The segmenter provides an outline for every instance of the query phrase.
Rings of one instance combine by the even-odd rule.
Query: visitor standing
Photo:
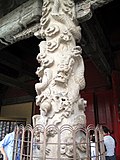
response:
[[[103,134],[104,138],[103,136],[104,142],[106,153],[106,160],[116,160],[115,149],[115,142],[114,138],[110,135],[110,131],[106,126],[102,126]]]
[[[14,131],[6,135],[2,141],[0,141],[0,150],[3,155],[3,160],[13,160],[13,155],[14,143],[15,133],[15,129]],[[18,147],[17,148],[18,152],[16,156],[16,159],[14,160],[20,160],[20,138],[18,138]]]

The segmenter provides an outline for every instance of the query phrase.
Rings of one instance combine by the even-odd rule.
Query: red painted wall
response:
[[[117,155],[117,159],[118,159],[120,160],[120,73],[116,71],[113,71],[112,76],[113,92],[113,103],[114,101],[112,110],[113,116],[113,122],[112,122],[114,129],[114,135],[116,139],[117,143],[117,150],[116,148]]]

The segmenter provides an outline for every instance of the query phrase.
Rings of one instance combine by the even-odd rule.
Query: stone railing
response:
[[[88,160],[90,159],[95,160],[99,159],[104,160],[105,158],[105,152],[102,133],[99,126],[95,127],[92,125],[87,126],[89,127],[83,127],[83,125],[76,126],[64,125],[59,128],[58,128],[54,125],[50,125],[46,127],[45,127],[41,125],[37,125],[33,128],[30,124],[25,127],[22,126],[16,129],[16,131],[15,142],[13,155],[14,157],[13,159],[15,160],[18,152],[20,153],[20,160],[48,160],[46,159],[53,160],[79,160],[83,159]],[[19,133],[22,133],[22,136],[20,136],[21,146],[20,150],[17,146],[19,142]],[[93,143],[91,139],[92,134],[90,133],[93,133],[94,138],[95,138]],[[63,141],[64,135],[68,135],[68,139],[67,139]],[[55,143],[49,143],[48,139],[54,139],[53,142]],[[72,138],[69,139],[69,134],[72,134]],[[81,155],[77,154],[80,150],[81,152],[82,150]],[[75,137],[81,137],[82,133],[82,139],[80,138],[75,139],[77,138]],[[93,150],[94,154],[90,152]],[[76,136],[76,134],[80,135],[80,136]],[[84,154],[82,156],[82,151]]]

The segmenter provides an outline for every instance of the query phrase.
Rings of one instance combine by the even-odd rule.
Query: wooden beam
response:
[[[0,83],[6,85],[7,86],[16,87],[22,89],[30,95],[35,96],[35,93],[34,86],[26,84],[18,80],[5,75],[1,73],[0,74]]]
[[[28,0],[28,1],[24,3],[7,14],[0,19],[0,47],[4,47],[14,43],[22,39],[24,39],[28,38],[32,35],[33,36],[35,31],[36,32],[39,28],[39,21],[41,17],[42,9],[42,1],[38,0]],[[76,0],[76,12],[77,18],[80,22],[85,21],[91,18],[92,16],[92,10],[96,10],[95,9],[104,5],[112,1],[113,0],[86,0],[82,1]]]
[[[28,1],[22,4],[18,7],[13,10],[1,18],[0,19],[0,44],[4,44],[1,46],[3,47],[3,45],[8,46],[9,45],[15,43],[17,39],[14,38],[15,35],[21,32],[31,26],[34,25],[39,22],[41,16],[42,10],[42,1],[40,0],[28,0]],[[27,36],[23,35],[24,38]]]
[[[1,103],[1,105],[8,105],[21,103],[34,102],[35,101],[34,96],[32,96],[28,95],[28,96],[17,97],[11,98],[4,98],[6,97],[2,98]]]
[[[86,0],[82,1],[76,0],[76,12],[77,18],[80,22],[84,22],[88,20],[92,17],[93,13],[93,9],[94,10],[99,7],[101,7],[106,4],[114,0]]]
[[[107,75],[110,75],[111,73],[111,68],[105,56],[104,55],[104,54],[100,45],[97,40],[98,37],[97,36],[95,37],[88,24],[86,23],[88,22],[83,22],[81,25],[84,31],[83,30],[84,35],[83,33],[83,38],[85,42],[84,46],[83,44],[82,46],[83,50],[88,57],[90,57],[98,69],[99,70],[103,73]],[[93,27],[94,29],[94,26]]]

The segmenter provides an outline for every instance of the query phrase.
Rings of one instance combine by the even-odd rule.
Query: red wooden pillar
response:
[[[113,111],[112,113],[111,109],[113,105],[113,100],[112,91],[110,90],[101,90],[103,91],[96,92],[97,104],[97,111],[98,111],[96,119],[97,119],[97,123],[103,125],[107,126],[111,131],[115,130],[113,129],[112,120],[112,115]]]
[[[86,93],[82,92],[81,94],[81,98],[82,96],[86,101],[87,99],[87,106],[85,111],[86,117],[86,123],[87,125],[91,124],[95,125],[95,119],[94,104],[94,100],[93,93],[92,92]]]
[[[112,76],[113,93],[113,106],[112,110],[113,114],[113,121],[114,135],[117,142],[117,146],[116,150],[117,154],[117,160],[120,160],[120,73],[116,71],[113,71]]]

